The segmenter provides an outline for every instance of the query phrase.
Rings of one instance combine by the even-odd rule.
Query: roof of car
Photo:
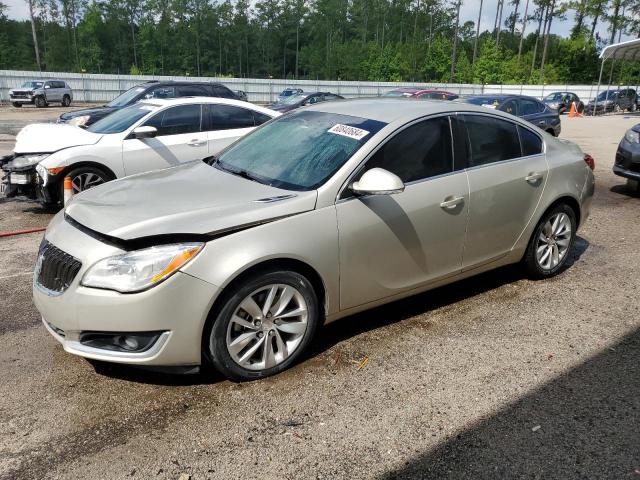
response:
[[[513,119],[510,115],[484,107],[466,103],[452,102],[444,102],[437,100],[426,100],[418,102],[409,102],[404,99],[388,97],[384,98],[362,99],[348,99],[338,102],[325,102],[306,107],[305,110],[355,116],[390,123],[397,121],[405,122],[432,114],[451,112],[466,112],[491,113]]]
[[[158,98],[146,99],[137,103],[141,103],[161,107],[172,105],[179,105],[200,104],[204,103],[211,104],[222,104],[248,108],[270,114],[276,113],[275,111],[244,101],[218,97],[200,97],[194,96],[192,97],[180,97],[164,99]]]
[[[198,81],[178,80],[151,80],[137,85],[138,86],[146,86],[171,85],[201,85],[206,86],[211,85],[224,86],[222,83],[213,81],[209,82]]]
[[[463,101],[467,99],[474,98],[492,98],[497,99],[501,101],[508,99],[517,98],[534,100],[539,102],[540,100],[534,97],[525,95],[513,94],[477,94],[475,95],[467,95],[459,99]]]

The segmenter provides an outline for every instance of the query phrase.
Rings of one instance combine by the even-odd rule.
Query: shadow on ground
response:
[[[562,479],[585,478],[613,479],[640,478],[640,329],[636,329],[612,348],[607,349],[554,380],[461,433],[437,448],[413,459],[403,467],[384,475],[382,479],[490,479],[509,478]]]
[[[438,309],[515,282],[524,278],[522,270],[519,265],[511,265],[491,271],[448,285],[351,316],[330,324],[320,329],[308,352],[304,356],[303,360],[316,357],[340,342],[365,332],[372,331]],[[153,369],[91,361],[96,373],[107,376],[139,383],[159,385],[191,385],[216,383],[224,379],[215,372],[201,372],[192,369],[172,368]],[[578,235],[564,269],[570,268],[588,248],[589,242]],[[185,371],[191,374],[184,375]]]

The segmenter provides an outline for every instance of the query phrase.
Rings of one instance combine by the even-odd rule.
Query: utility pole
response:
[[[481,19],[483,4],[483,0],[480,0],[480,4],[479,8],[478,19],[476,27],[476,34],[474,44],[473,54],[472,61],[472,66],[473,64],[474,66],[477,55],[477,50],[479,38],[480,28]]]

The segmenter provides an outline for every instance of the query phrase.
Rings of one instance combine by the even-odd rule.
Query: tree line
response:
[[[0,3],[0,68],[9,69],[103,73],[319,79],[477,83],[588,83],[596,81],[599,69],[598,53],[603,46],[617,41],[625,34],[640,38],[640,0],[498,0],[492,29],[481,31],[479,22],[483,12],[483,0],[473,0],[478,11],[476,20],[461,22],[460,11],[464,0],[256,0],[120,0],[116,2],[97,0],[26,0],[30,17],[27,21],[7,18],[7,5]],[[609,62],[604,80],[614,83],[638,83],[640,66],[634,62]],[[574,22],[567,37],[551,34],[552,26],[573,13]]]

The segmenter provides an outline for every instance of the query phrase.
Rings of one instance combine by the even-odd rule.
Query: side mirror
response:
[[[133,138],[140,139],[148,138],[152,138],[156,136],[158,132],[156,128],[152,126],[141,126],[134,129],[132,133]]]
[[[401,179],[396,175],[382,168],[372,168],[364,173],[361,177],[359,181],[354,182],[350,187],[351,191],[357,195],[387,195],[400,193],[404,191],[405,186]]]

